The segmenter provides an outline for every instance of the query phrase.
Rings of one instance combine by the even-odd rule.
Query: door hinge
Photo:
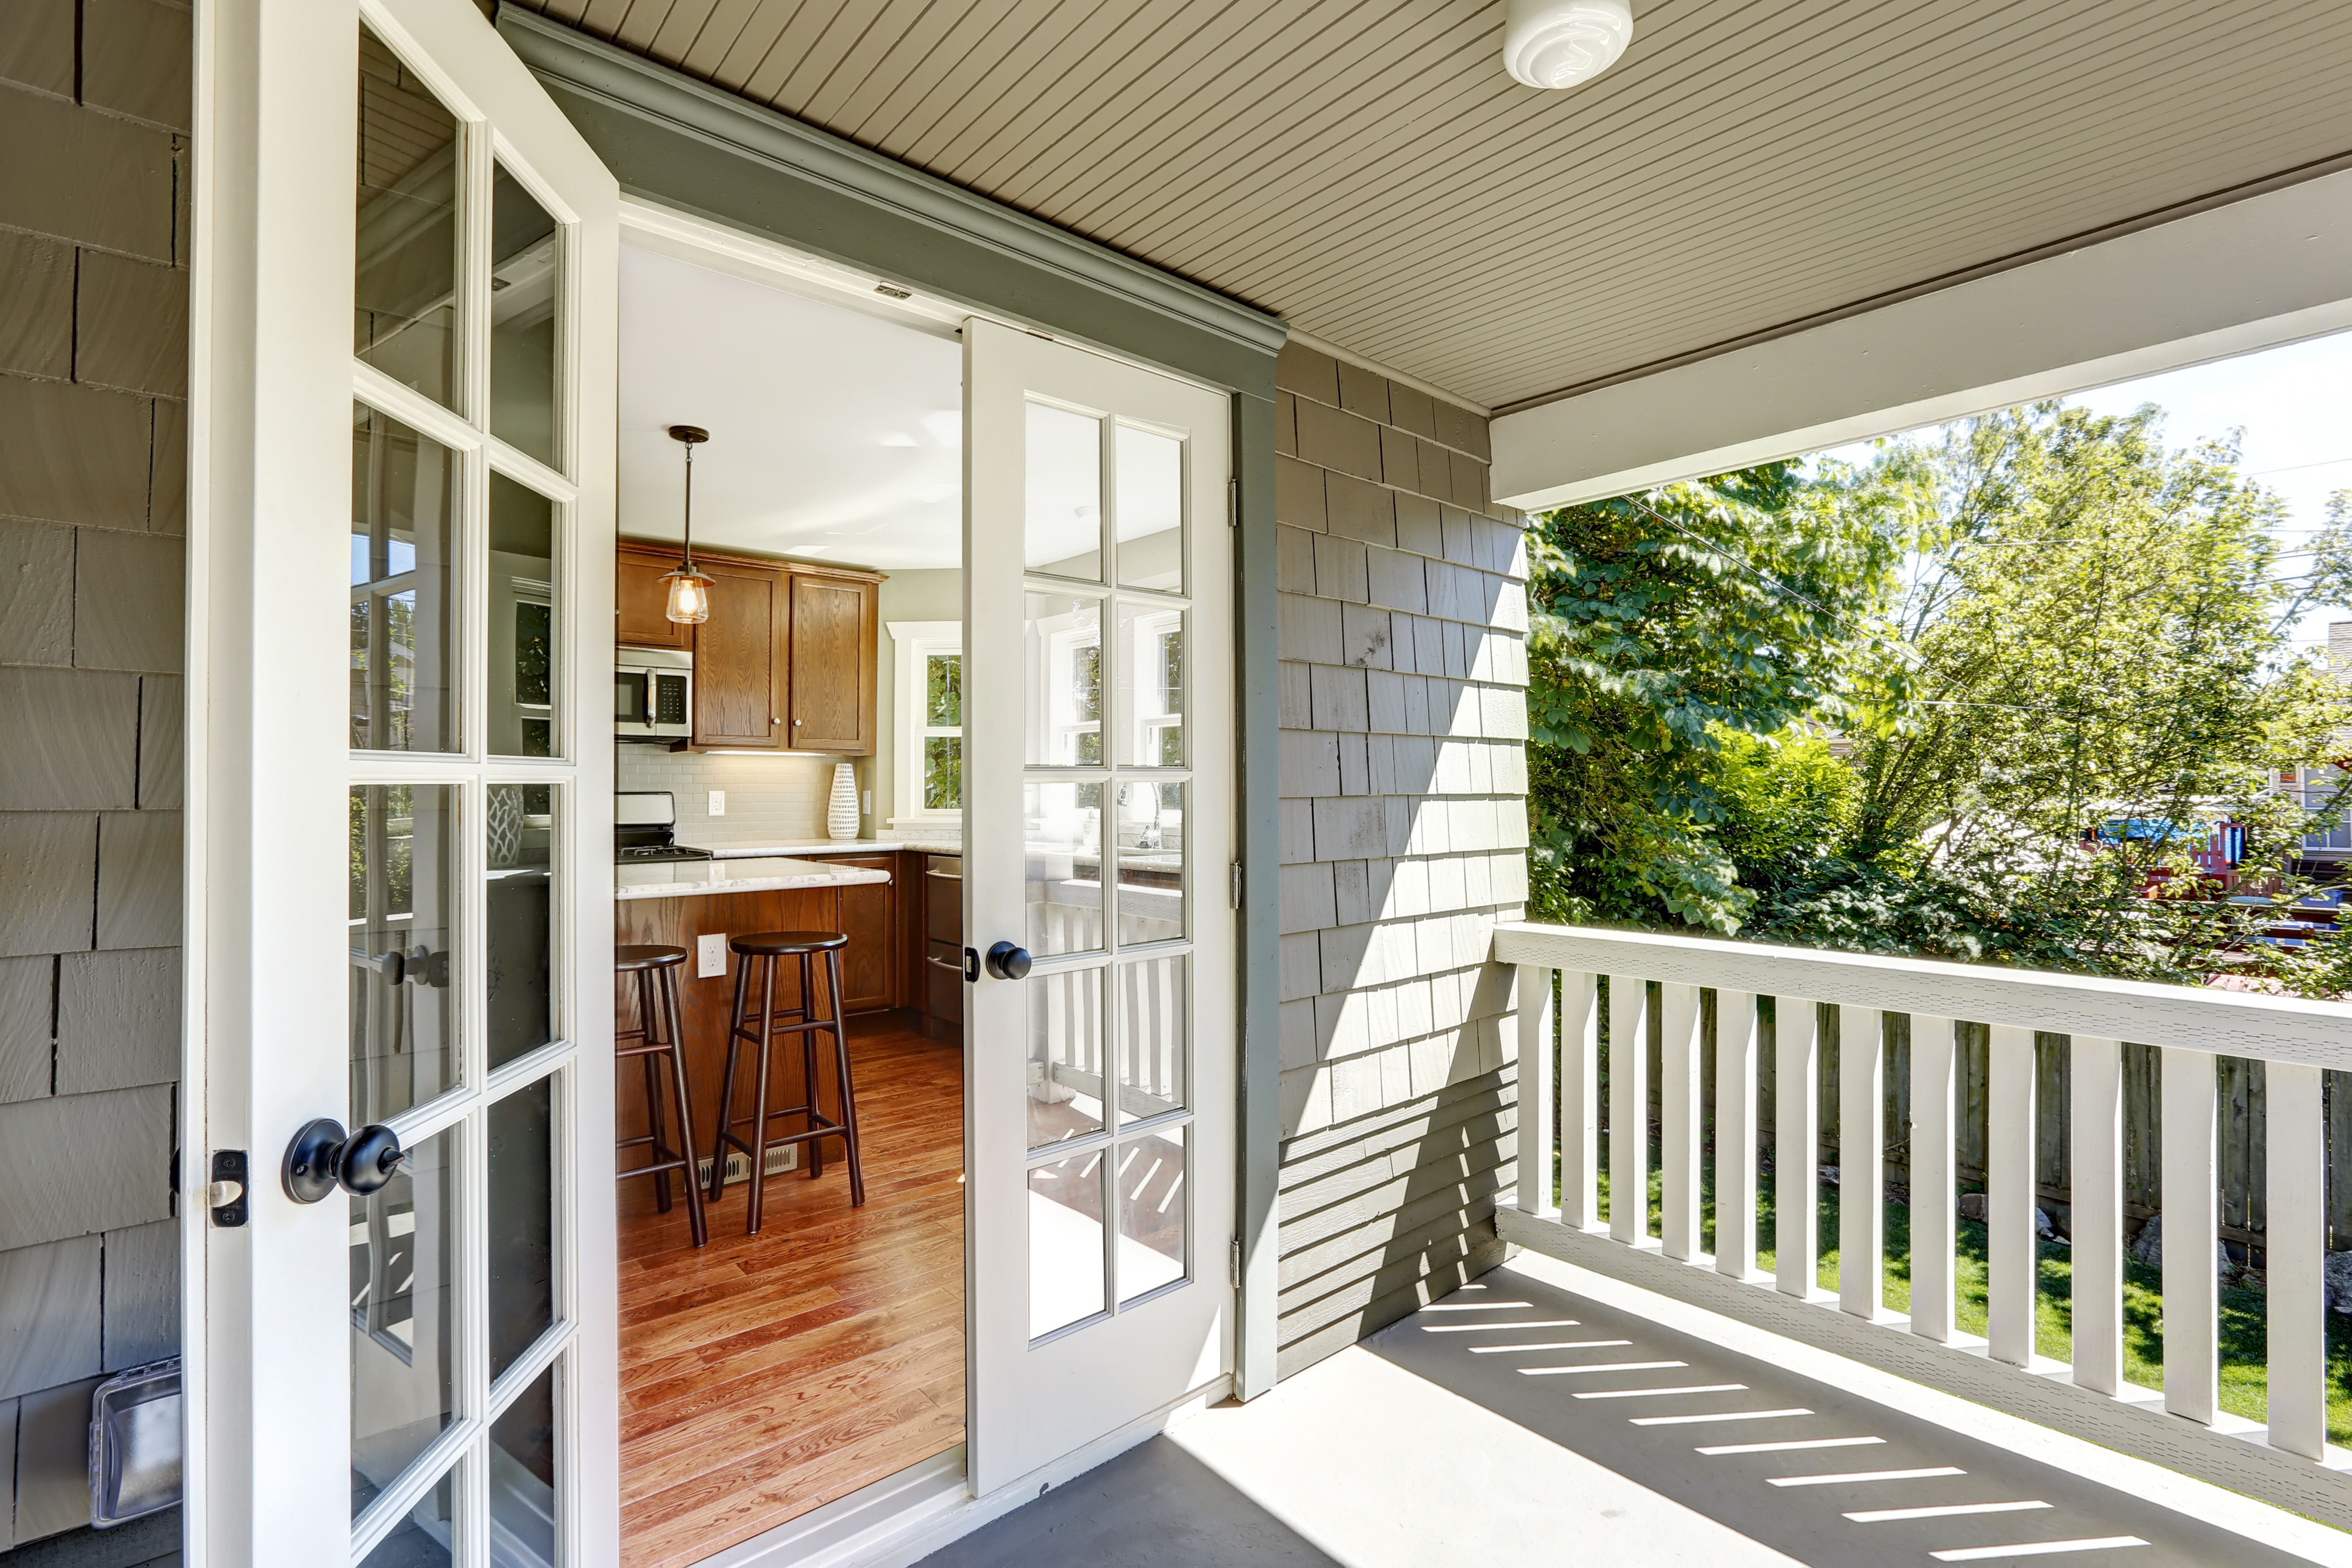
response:
[[[1229,527],[1238,526],[1239,518],[1239,487],[1237,479],[1229,479],[1227,490],[1228,507],[1228,521]]]
[[[1242,863],[1237,861],[1230,865],[1230,907],[1237,910],[1244,907],[1244,868]]]
[[[1229,1254],[1231,1287],[1237,1292],[1242,1288],[1243,1257],[1241,1242],[1237,1237],[1231,1241]]]
[[[215,1150],[211,1161],[211,1180],[202,1191],[203,1203],[210,1209],[213,1225],[222,1228],[244,1227],[248,1218],[248,1155],[245,1150]]]

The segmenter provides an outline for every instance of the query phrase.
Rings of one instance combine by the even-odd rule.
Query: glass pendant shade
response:
[[[701,624],[709,619],[710,578],[684,565],[661,579],[667,584],[667,618],[673,623],[687,625]]]

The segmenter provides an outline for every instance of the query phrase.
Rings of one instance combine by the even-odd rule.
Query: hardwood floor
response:
[[[962,1047],[928,1040],[892,1014],[853,1020],[849,1029],[865,1159],[866,1205],[852,1209],[839,1142],[828,1142],[821,1179],[793,1170],[768,1179],[762,1234],[743,1235],[747,1185],[736,1182],[709,1214],[710,1246],[692,1248],[682,1195],[667,1216],[656,1213],[651,1178],[624,1183],[620,1200],[623,1568],[679,1568],[958,1444],[964,1436]],[[631,1074],[620,1089],[625,1108],[641,1096]],[[697,1141],[707,1154],[710,1130],[698,1125]]]

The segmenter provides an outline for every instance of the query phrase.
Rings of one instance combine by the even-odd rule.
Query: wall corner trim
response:
[[[783,170],[901,216],[1113,295],[1129,303],[1270,355],[1283,344],[1288,330],[1278,318],[806,123],[517,7],[501,6],[498,25],[500,34],[535,76],[643,119]],[[662,192],[630,192],[660,201]]]

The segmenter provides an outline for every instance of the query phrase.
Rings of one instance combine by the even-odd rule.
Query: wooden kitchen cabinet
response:
[[[678,552],[625,545],[618,552],[615,584],[616,643],[622,646],[690,650],[693,628],[667,619],[667,584],[661,580],[679,564]]]
[[[789,732],[785,743],[790,749],[843,755],[871,755],[876,746],[878,616],[878,582],[871,577],[793,571],[789,575]]]
[[[872,868],[890,874],[890,883],[852,885],[842,889],[841,926],[849,940],[844,957],[845,1013],[854,1015],[898,1007],[902,994],[899,978],[905,946],[900,929],[898,882],[903,874],[900,854],[889,853],[866,856],[822,856],[826,864]]]
[[[694,627],[693,746],[781,750],[785,676],[783,658],[784,574],[775,567],[715,560],[697,562],[711,579],[709,618]]]
[[[659,580],[677,564],[678,555],[669,547],[629,541],[616,555],[616,641],[625,647],[691,648],[695,660],[691,747],[793,751],[844,756],[873,755],[877,737],[878,595],[882,575],[763,557],[698,551],[696,565],[711,579],[709,618],[697,626],[679,626],[666,619],[667,586]]]

